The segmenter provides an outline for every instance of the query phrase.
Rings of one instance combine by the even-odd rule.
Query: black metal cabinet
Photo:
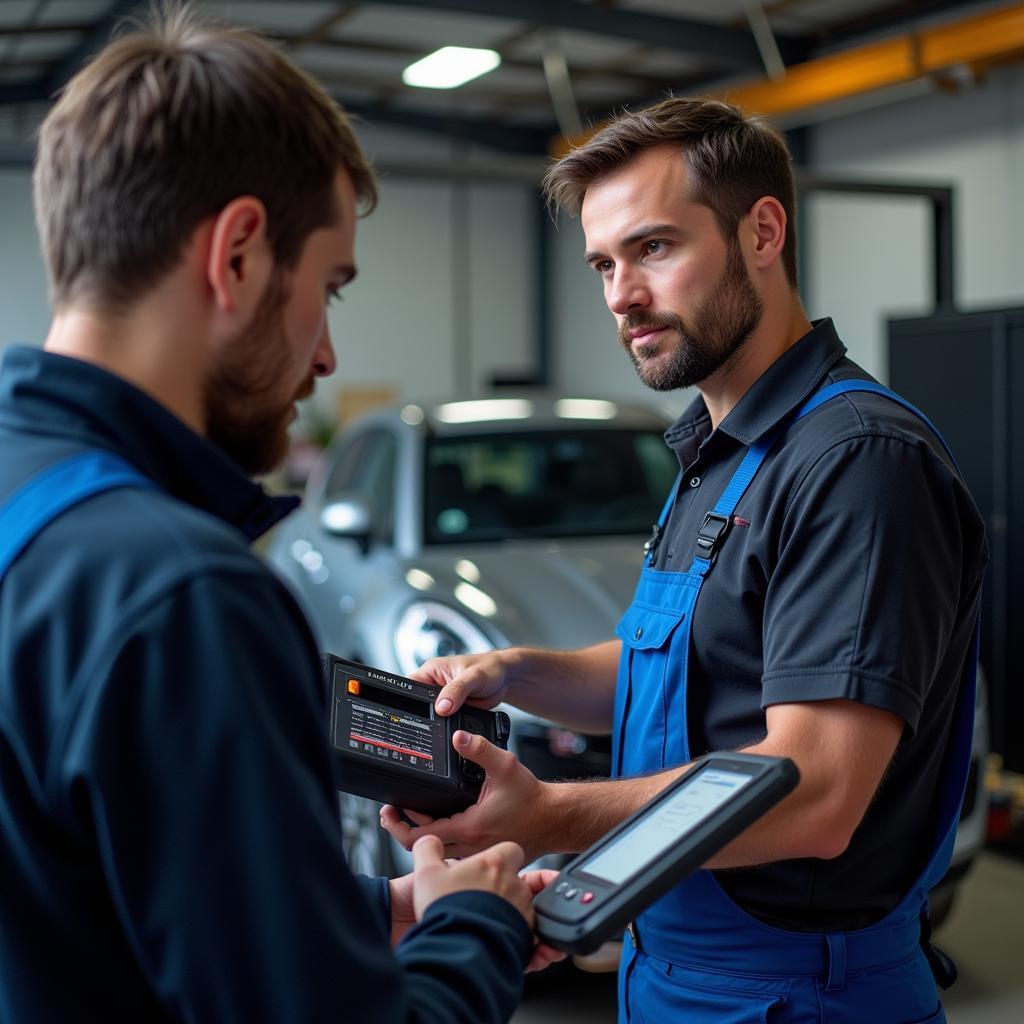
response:
[[[890,385],[930,417],[950,445],[987,525],[990,561],[983,594],[981,658],[989,685],[992,749],[1002,754],[1007,768],[1024,772],[1024,502],[1024,308],[890,320],[888,324]]]

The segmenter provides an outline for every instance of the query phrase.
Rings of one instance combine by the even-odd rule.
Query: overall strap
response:
[[[104,451],[87,451],[67,458],[44,469],[18,488],[0,507],[0,582],[11,565],[39,532],[68,509],[97,494],[120,487],[158,489],[155,483],[119,456]]]

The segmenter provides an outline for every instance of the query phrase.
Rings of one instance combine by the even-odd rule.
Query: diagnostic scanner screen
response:
[[[358,696],[351,692],[349,697],[350,711],[347,736],[336,736],[335,743],[368,757],[434,773],[434,730],[430,716],[430,705],[426,702],[361,682]],[[343,728],[343,718],[339,715],[338,726]]]
[[[705,770],[689,784],[682,787],[670,798],[663,802],[651,813],[643,817],[617,839],[579,867],[579,871],[614,884],[620,884],[640,872],[704,821],[731,797],[751,781],[752,775],[719,770]]]

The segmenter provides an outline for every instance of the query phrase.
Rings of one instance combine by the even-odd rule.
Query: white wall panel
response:
[[[384,173],[379,209],[358,224],[356,246],[359,277],[328,314],[340,366],[334,377],[320,384],[318,401],[325,411],[334,409],[340,388],[390,387],[403,397],[448,395],[480,391],[496,373],[521,375],[532,372],[536,346],[536,194],[529,185],[462,183]],[[13,342],[41,343],[50,324],[45,279],[32,213],[30,170],[0,167],[0,343],[0,347]],[[420,159],[435,167],[451,155],[450,147],[412,135],[364,129],[371,151],[407,166]]]
[[[991,73],[985,82],[956,94],[937,93],[824,123],[812,132],[812,161],[815,169],[835,175],[901,182],[931,183],[955,187],[955,300],[960,309],[1024,303],[1024,68],[1014,67]],[[913,214],[906,201],[877,199],[858,200],[828,196],[813,200],[803,232],[814,256],[808,275],[808,303],[815,314],[835,313],[840,329],[873,373],[885,364],[885,316],[930,311],[931,227],[923,206]]]
[[[45,271],[33,218],[31,179],[29,171],[15,168],[0,168],[0,349],[14,343],[41,345],[48,331],[50,315]]]
[[[882,382],[887,382],[887,356],[885,348],[885,317],[892,315],[922,315],[932,310],[931,256],[932,232],[929,206],[924,199],[821,193],[809,197],[805,207],[805,223],[801,233],[811,257],[806,266],[803,286],[809,317],[831,316],[851,357]]]

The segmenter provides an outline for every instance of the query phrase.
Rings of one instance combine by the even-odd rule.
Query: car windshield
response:
[[[564,537],[648,533],[680,468],[658,431],[619,429],[541,431],[434,438],[427,445],[425,475],[425,541],[429,544],[462,543],[520,537]]]

